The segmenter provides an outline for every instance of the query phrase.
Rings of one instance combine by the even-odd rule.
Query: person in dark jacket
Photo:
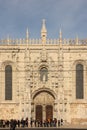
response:
[[[16,120],[14,120],[12,119],[10,123],[10,130],[15,130],[16,126]]]

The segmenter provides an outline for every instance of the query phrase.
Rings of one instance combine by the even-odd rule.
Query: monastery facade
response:
[[[74,40],[67,40],[62,38],[62,33],[60,29],[60,31],[58,39],[47,39],[47,31],[45,21],[44,19],[42,23],[41,34],[41,39],[30,39],[27,28],[26,35],[26,39],[19,39],[13,40],[9,38],[8,39],[0,40],[0,119],[19,119],[28,117],[30,119],[36,119],[41,120],[57,118],[58,119],[62,119],[67,122],[74,124],[75,123],[80,123],[82,124],[87,122],[87,40],[79,40],[78,37]]]

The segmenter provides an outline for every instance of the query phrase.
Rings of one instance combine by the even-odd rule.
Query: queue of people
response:
[[[30,125],[32,127],[57,127],[58,125],[58,127],[62,125],[63,125],[63,119],[59,120],[58,121],[55,117],[54,119],[48,119],[43,121],[37,120],[31,120]]]
[[[2,120],[1,118],[0,123],[0,127],[6,128],[10,128],[10,130],[15,130],[16,127],[28,127],[28,119],[27,117],[24,121],[23,117],[21,120],[12,119],[10,120]]]
[[[9,127],[10,129],[11,130],[15,130],[16,127],[58,127],[56,126],[61,127],[59,126],[63,125],[63,119],[59,120],[55,119],[57,118],[52,119],[48,119],[43,121],[37,120],[33,120],[32,118],[29,122],[28,118],[24,119],[22,118],[21,120],[17,120],[13,119],[9,120],[0,120],[0,127],[4,127],[2,128]]]

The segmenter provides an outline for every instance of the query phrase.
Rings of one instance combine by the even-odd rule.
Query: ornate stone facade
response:
[[[28,29],[27,30],[25,39],[19,39],[13,40],[9,38],[8,39],[0,40],[0,96],[0,118],[3,119],[9,119],[14,118],[19,119],[28,117],[29,119],[33,118],[34,119],[40,119],[44,120],[48,118],[55,118],[59,119],[63,118],[66,121],[70,123],[86,123],[87,121],[87,65],[87,40],[80,40],[77,38],[74,40],[67,40],[62,38],[62,33],[60,29],[59,38],[57,39],[47,39],[47,31],[45,23],[45,21],[43,20],[41,32],[41,38],[39,39],[31,39],[29,38]],[[75,74],[79,71],[75,69],[77,64],[78,65],[79,64],[83,66],[83,77],[82,75],[83,82],[81,82],[83,91],[83,98],[76,98],[76,86],[78,86],[78,82],[75,81],[80,78]],[[5,97],[6,93],[9,89],[9,83],[6,78],[6,73],[8,74],[10,73],[6,70],[6,66],[11,66],[12,68],[11,74],[12,80],[12,84],[10,83],[11,88],[12,86],[12,92],[9,93],[10,94],[12,93],[12,99],[8,100]],[[38,116],[38,109],[40,110],[41,116]],[[7,81],[7,86],[6,84]]]

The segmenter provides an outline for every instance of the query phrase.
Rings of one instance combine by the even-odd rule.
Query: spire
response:
[[[26,34],[26,43],[28,46],[29,40],[29,32],[27,27]]]
[[[62,33],[61,28],[59,34],[59,39],[62,39]]]
[[[7,44],[9,45],[10,42],[10,38],[8,34],[7,39]]]
[[[27,27],[26,34],[26,39],[29,39],[29,32]]]
[[[59,43],[62,44],[62,32],[60,28],[59,35]]]
[[[42,25],[41,34],[42,42],[46,42],[47,32],[46,26],[45,19],[42,20]]]
[[[78,34],[76,37],[76,43],[78,46],[79,43]]]

